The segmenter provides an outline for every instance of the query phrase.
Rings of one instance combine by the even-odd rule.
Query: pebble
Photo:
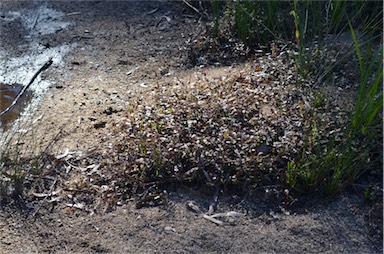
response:
[[[174,227],[167,226],[165,228],[164,226],[164,231],[168,233],[170,233],[172,230],[172,232],[176,232],[176,229],[172,228]]]

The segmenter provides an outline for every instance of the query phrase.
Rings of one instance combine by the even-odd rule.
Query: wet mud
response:
[[[9,128],[14,121],[19,117],[23,110],[30,100],[32,96],[32,92],[28,91],[27,90],[15,107],[10,110],[0,117],[0,126],[5,132]],[[18,95],[23,89],[23,85],[19,84],[10,84],[0,83],[0,112],[2,112],[8,108],[13,102]]]

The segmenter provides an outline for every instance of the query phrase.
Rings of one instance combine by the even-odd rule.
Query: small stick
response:
[[[25,92],[31,85],[40,73],[48,68],[52,63],[52,56],[34,75],[28,84],[22,90],[17,96],[14,100],[10,106],[0,113],[0,116],[2,116],[12,109],[18,102]]]
[[[35,211],[32,216],[33,217],[35,217],[38,212],[42,206],[45,201],[47,200],[48,196],[52,196],[53,191],[54,187],[56,184],[58,179],[56,178],[58,177],[56,177],[50,187],[49,194],[45,196],[45,197],[42,202]]]
[[[41,9],[39,9],[37,13],[36,17],[32,26],[32,30],[34,30],[38,21],[40,14]]]
[[[204,214],[203,213],[203,218],[204,218],[218,225],[223,225],[223,222],[214,218],[211,216]]]
[[[201,16],[203,15],[198,11],[200,10],[197,9],[193,6],[186,0],[183,0],[184,3],[196,12]]]
[[[67,13],[66,16],[78,15],[82,13],[80,12],[70,12],[72,13]]]
[[[210,215],[212,215],[217,205],[220,191],[220,187],[218,186],[216,186],[216,188],[213,198],[213,200],[209,206],[208,213]]]

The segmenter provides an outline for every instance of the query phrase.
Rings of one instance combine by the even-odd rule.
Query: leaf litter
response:
[[[228,67],[221,77],[214,79],[207,78],[203,73],[205,69],[198,69],[194,79],[187,81],[181,80],[165,83],[154,83],[137,92],[137,96],[132,97],[121,117],[108,123],[110,132],[104,139],[105,145],[94,154],[85,159],[87,165],[81,167],[73,181],[66,182],[75,193],[94,192],[99,200],[96,207],[103,203],[114,206],[132,198],[139,193],[146,193],[145,198],[138,198],[137,206],[165,204],[166,196],[160,189],[172,186],[183,185],[202,192],[211,193],[218,188],[227,194],[243,194],[252,189],[263,186],[276,185],[284,186],[287,163],[294,160],[302,151],[306,139],[316,132],[316,139],[310,140],[310,145],[319,140],[326,142],[334,137],[341,136],[346,126],[348,107],[339,107],[340,99],[332,99],[332,95],[324,96],[324,103],[318,103],[317,93],[316,89],[307,89],[313,82],[298,77],[294,51],[283,45],[279,55],[266,54],[254,56],[244,63]],[[60,157],[76,160],[70,157],[71,153],[66,152]],[[311,145],[305,151],[311,153]]]
[[[319,135],[325,143],[330,135],[341,135],[349,108],[344,106],[344,98],[340,99],[337,93],[334,97],[323,94],[324,98],[318,98],[319,92],[308,89],[318,79],[306,80],[299,78],[294,62],[295,52],[281,45],[274,54],[252,56],[246,64],[232,65],[222,78],[214,80],[205,77],[205,68],[196,73],[197,79],[193,81],[177,80],[167,83],[142,83],[144,90],[134,94],[122,118],[106,123],[107,127],[111,131],[104,144],[94,151],[83,154],[68,150],[57,156],[46,155],[56,168],[48,167],[34,185],[40,187],[31,193],[37,198],[44,198],[55,203],[64,199],[67,213],[86,211],[93,215],[103,202],[107,210],[112,206],[119,206],[140,194],[137,203],[141,206],[148,204],[164,204],[153,202],[159,199],[164,200],[162,194],[168,195],[162,189],[173,185],[187,185],[196,190],[211,192],[217,188],[228,193],[246,193],[250,189],[256,189],[263,184],[266,191],[273,186],[283,186],[286,163],[300,154],[305,137],[310,137],[316,128]],[[196,63],[217,65],[217,60],[207,55],[201,56],[201,52],[195,47],[192,51],[192,58],[196,55]],[[215,214],[210,209],[205,215],[216,219],[221,216],[231,221],[231,215],[239,214],[233,211]],[[53,188],[47,192],[54,176],[61,188],[57,191]],[[127,71],[126,75],[132,75],[139,67]],[[174,227],[165,227],[164,231],[175,232]],[[159,20],[167,25],[168,18]],[[151,15],[158,10],[154,9],[146,15]],[[92,224],[98,233],[99,228]],[[258,55],[265,51],[256,51]],[[316,125],[317,120],[323,124]],[[201,43],[196,40],[192,44]],[[272,213],[272,218],[278,216]],[[228,61],[233,62],[231,57]]]

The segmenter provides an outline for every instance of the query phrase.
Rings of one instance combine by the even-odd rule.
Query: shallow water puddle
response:
[[[10,128],[12,123],[18,118],[25,107],[32,97],[32,92],[27,90],[15,107],[14,107],[8,112],[4,115],[0,117],[0,127],[5,131]],[[0,113],[9,107],[23,88],[23,85],[17,84],[13,84],[9,85],[9,84],[0,83]]]

